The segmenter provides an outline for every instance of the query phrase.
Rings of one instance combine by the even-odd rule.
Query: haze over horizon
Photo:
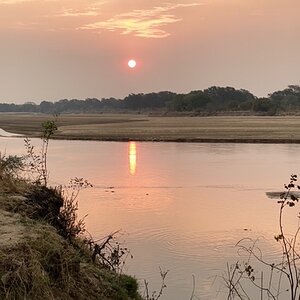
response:
[[[39,102],[43,100],[54,101],[66,98],[84,99],[90,97],[102,98],[107,97],[123,98],[131,93],[144,93],[170,90],[177,93],[206,88],[210,86],[229,86],[246,89],[258,96],[263,96],[292,84],[300,84],[300,38],[299,0],[254,0],[250,1],[234,0],[172,0],[166,1],[146,0],[0,0],[0,102],[8,102],[23,103],[29,101]],[[130,58],[137,60],[137,67],[133,69],[128,68],[127,63]]]

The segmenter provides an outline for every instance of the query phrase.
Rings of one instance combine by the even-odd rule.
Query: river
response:
[[[79,202],[79,216],[86,216],[86,228],[96,240],[119,229],[122,233],[120,239],[130,250],[133,255],[133,259],[128,258],[124,271],[134,275],[140,280],[142,288],[144,278],[148,281],[150,290],[158,290],[160,286],[159,268],[169,271],[166,280],[166,288],[161,300],[177,300],[190,299],[193,289],[193,275],[195,279],[195,294],[200,300],[226,299],[226,290],[222,279],[229,264],[241,259],[238,255],[235,245],[241,238],[252,237],[263,237],[263,243],[268,245],[265,251],[270,256],[276,252],[273,248],[273,236],[278,233],[278,203],[266,196],[265,192],[282,191],[284,183],[288,182],[290,174],[299,174],[300,158],[300,145],[284,144],[225,144],[114,142],[80,141],[50,141],[49,152],[49,161],[50,179],[53,184],[67,183],[69,178],[82,177],[91,182],[95,187],[81,192]],[[0,150],[8,154],[21,154],[25,152],[22,138],[2,137],[0,141]],[[285,220],[287,227],[293,228],[296,222],[294,218],[289,218]],[[40,140],[33,140],[34,144],[39,145]]]

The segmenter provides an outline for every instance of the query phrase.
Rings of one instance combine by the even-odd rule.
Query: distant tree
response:
[[[104,98],[100,100],[96,98],[88,98],[84,100],[74,99],[62,99],[56,102],[43,101],[38,105],[33,102],[27,102],[23,104],[14,104],[0,103],[0,112],[37,112],[53,114],[54,113],[67,113],[74,112],[78,113],[99,112],[111,112],[124,110],[139,111],[164,110],[187,111],[205,112],[214,113],[218,111],[236,111],[240,110],[258,112],[269,114],[277,114],[285,111],[292,112],[300,110],[300,85],[289,85],[288,88],[269,94],[268,98],[261,98],[259,99],[247,90],[243,89],[236,89],[232,87],[221,87],[213,86],[203,90],[197,90],[184,94],[178,94],[167,91],[148,93],[130,94],[123,99],[109,98]]]
[[[275,115],[277,113],[278,109],[278,105],[270,99],[268,98],[258,98],[260,99],[256,99],[253,103],[253,111],[258,112],[262,112],[267,113],[271,115]]]
[[[13,104],[4,103],[0,103],[0,111],[3,112],[13,112],[17,111],[18,106],[17,105],[12,103]]]
[[[54,104],[52,102],[46,101],[42,101],[39,106],[39,111],[43,113],[54,113]]]
[[[54,103],[55,112],[60,113],[69,111],[68,110],[68,105],[69,101],[66,99],[61,99],[63,100],[59,100],[59,101]]]
[[[213,86],[203,91],[206,96],[209,97],[212,101],[211,106],[210,104],[210,109],[217,110],[237,110],[241,109],[242,105],[242,103],[246,102],[253,101],[257,98],[256,97],[248,91],[244,89],[236,90],[235,88],[231,87],[219,87]]]
[[[176,94],[174,97],[172,105],[173,110],[181,112],[182,111],[186,111],[187,109],[187,104],[185,100],[184,99],[185,95],[183,94]],[[171,105],[170,106],[171,108]]]
[[[20,109],[21,107],[21,111],[33,112],[37,112],[38,110],[38,105],[37,107],[36,103],[32,102],[25,102],[24,104],[19,106]]]
[[[169,108],[176,111],[201,111],[206,110],[207,106],[211,101],[211,99],[201,91],[193,91],[188,94],[178,94],[175,96],[173,96],[173,100],[171,105],[169,102]]]
[[[170,92],[166,92],[142,94],[131,94],[121,100],[122,104],[121,109],[137,110],[139,111],[144,110],[148,110],[165,109],[179,111],[205,111],[228,110],[236,110],[240,109],[242,103],[254,101],[256,97],[248,91],[243,89],[239,90],[229,87],[224,88],[222,87],[212,87],[203,91],[199,90],[193,91],[187,94],[177,94]],[[247,106],[251,108],[252,104]]]
[[[74,112],[83,111],[84,113],[85,109],[85,102],[81,100],[75,99],[71,99],[67,104],[67,110],[70,112]]]
[[[88,98],[85,100],[85,104],[86,110],[87,112],[100,111],[102,107],[102,104],[100,100],[96,98]]]
[[[300,86],[298,85],[289,85],[286,89],[279,91],[277,91],[269,95],[269,98],[276,103],[280,110],[291,111],[300,109]]]
[[[124,100],[119,100],[112,97],[111,98],[103,99],[101,101],[101,105],[103,110],[117,110],[125,108],[123,101]]]
[[[124,98],[124,100],[123,100],[126,107],[126,108],[134,110],[141,110],[142,106],[142,102],[144,94],[140,93],[141,94],[131,94]]]

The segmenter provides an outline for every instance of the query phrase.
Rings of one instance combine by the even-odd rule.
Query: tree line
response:
[[[63,99],[55,102],[47,101],[43,101],[39,104],[32,102],[27,102],[23,104],[18,104],[0,103],[0,112],[27,112],[56,114],[63,113],[92,113],[115,112],[145,112],[149,111],[168,112],[193,112],[201,114],[212,114],[220,112],[249,112],[270,115],[275,115],[285,113],[294,113],[300,110],[300,85],[290,85],[286,89],[273,92],[266,97],[262,98],[257,97],[247,90],[243,89],[236,89],[232,87],[219,87],[215,86],[202,90],[197,90],[184,94],[179,94],[167,91],[155,93],[140,94],[130,94],[123,99],[109,98],[98,99],[96,98],[88,98],[84,100],[74,99]]]

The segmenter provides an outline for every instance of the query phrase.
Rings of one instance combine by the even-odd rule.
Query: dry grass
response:
[[[0,299],[30,299],[34,300],[43,299],[47,300],[58,299],[70,299],[129,300],[143,300],[137,292],[138,286],[136,280],[132,277],[115,273],[92,262],[90,254],[86,247],[80,240],[75,244],[71,244],[56,232],[54,227],[41,220],[34,220],[23,214],[13,213],[0,209],[0,232],[1,236],[0,251]],[[12,203],[20,204],[22,198],[16,199],[7,194],[0,196],[1,207],[15,210]]]
[[[60,235],[58,229],[53,226],[55,216],[51,215],[51,212],[55,213],[56,207],[55,198],[59,197],[53,190],[35,186],[8,174],[2,170],[0,174],[0,233],[1,237],[0,248],[0,299],[9,299],[13,300],[24,299],[38,300],[43,299],[47,300],[58,299],[74,299],[83,300],[88,299],[111,300],[142,300],[137,291],[138,287],[136,280],[130,276],[120,275],[92,261],[92,255],[87,245],[79,238],[75,238],[72,242]]]
[[[68,115],[61,115],[58,120],[59,129],[54,138],[65,139],[115,140],[125,141],[130,140],[161,141],[220,142],[300,142],[300,116],[294,116],[271,117],[259,116],[227,116],[205,117],[151,117],[144,115],[123,114],[115,115],[108,114],[88,115],[79,115],[72,114]],[[39,136],[41,131],[40,123],[52,117],[47,115],[14,115],[1,115],[0,124],[0,128],[16,133],[20,133],[32,136]]]

